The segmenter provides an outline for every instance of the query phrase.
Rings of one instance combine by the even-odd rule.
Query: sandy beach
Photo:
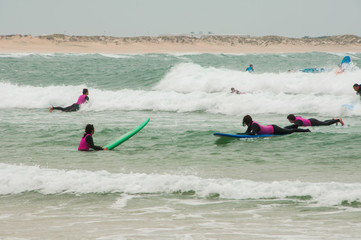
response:
[[[347,35],[313,38],[291,38],[275,36],[256,37],[238,36],[219,36],[215,35],[197,36],[172,36],[146,37],[121,37],[99,36],[70,36],[58,34],[41,36],[21,35],[6,35],[0,36],[0,53],[112,53],[116,54],[159,53],[182,53],[186,52],[205,53],[232,53],[236,54],[247,53],[288,53],[292,52],[297,53],[317,51],[320,52],[361,52],[361,37],[351,35]]]

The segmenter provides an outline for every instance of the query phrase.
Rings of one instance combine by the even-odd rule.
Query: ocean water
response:
[[[351,86],[357,82],[361,83],[361,53],[307,53],[226,55],[222,54],[167,54],[123,55],[99,54],[0,54],[0,239],[185,239],[361,239],[361,101]],[[291,113],[320,120],[343,118],[345,126],[310,127],[311,132],[260,139],[224,139],[213,136],[214,132],[232,133],[245,132],[241,122],[244,115],[249,114],[261,124],[290,125],[285,116]],[[77,152],[77,148],[87,122],[95,125],[95,145],[105,145],[147,119],[151,119],[148,125],[139,133],[112,151]],[[83,88],[88,88],[90,101],[77,112],[47,112],[50,106],[68,106],[76,101]],[[352,66],[342,74],[336,74],[337,66],[345,55],[351,56]],[[324,67],[326,72],[315,74],[297,71],[309,67]],[[249,64],[254,64],[255,73],[251,74],[244,71]],[[240,95],[230,93],[231,86],[245,93]]]

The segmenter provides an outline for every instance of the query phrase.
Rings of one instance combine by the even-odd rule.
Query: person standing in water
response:
[[[286,127],[284,128],[289,129],[295,129],[302,126],[302,127],[309,126],[326,126],[334,124],[338,125],[340,122],[343,127],[344,123],[342,119],[342,118],[320,121],[314,118],[306,119],[300,117],[293,114],[289,114],[287,117],[287,118],[291,124],[292,123],[294,124]]]
[[[250,64],[250,65],[247,69],[246,67],[246,71],[250,72],[250,73],[254,72],[254,69],[252,64]]]
[[[52,112],[54,110],[60,110],[66,112],[71,112],[76,111],[80,109],[80,105],[85,103],[90,100],[89,99],[88,95],[89,93],[88,89],[83,89],[83,94],[80,96],[79,97],[77,102],[69,106],[64,108],[62,107],[54,107],[52,106],[49,110],[49,112]]]
[[[246,115],[243,119],[242,125],[248,127],[245,133],[243,134],[249,135],[268,134],[279,135],[290,134],[296,132],[310,132],[310,130],[308,129],[298,129],[296,128],[292,129],[288,129],[282,128],[276,125],[270,125],[264,126],[254,121],[250,115]]]
[[[78,149],[80,151],[89,151],[90,149],[91,148],[95,150],[107,150],[107,148],[102,148],[104,147],[94,145],[94,144],[92,136],[95,132],[94,126],[91,124],[87,124],[85,128],[85,132],[80,142]]]

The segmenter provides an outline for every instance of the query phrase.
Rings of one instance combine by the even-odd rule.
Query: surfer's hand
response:
[[[103,148],[103,150],[109,150],[107,148]]]

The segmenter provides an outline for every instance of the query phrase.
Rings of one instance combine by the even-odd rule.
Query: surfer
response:
[[[79,95],[78,101],[70,106],[64,108],[62,107],[54,107],[52,106],[49,110],[49,112],[52,112],[54,110],[60,110],[65,112],[69,112],[76,111],[80,109],[80,105],[89,101],[89,97],[88,96],[89,92],[88,89],[83,89],[83,93],[80,97]]]
[[[291,124],[292,122],[293,124],[284,128],[289,129],[296,129],[299,127],[304,126],[302,127],[309,126],[326,126],[331,125],[336,123],[337,126],[339,122],[340,122],[343,127],[344,123],[342,119],[342,118],[320,121],[314,118],[306,119],[300,117],[293,114],[289,114],[287,117],[287,118]]]
[[[80,151],[89,151],[90,149],[91,148],[95,150],[107,150],[107,148],[103,148],[100,146],[95,146],[93,140],[92,135],[94,135],[95,130],[93,125],[91,124],[87,124],[85,128],[85,132],[80,142],[78,149]]]
[[[250,64],[250,66],[246,68],[246,72],[247,71],[251,73],[254,72],[254,69],[252,64]]]
[[[361,84],[359,84],[355,83],[353,86],[353,89],[357,92],[355,93],[361,96]]]
[[[244,92],[242,92],[234,88],[231,88],[231,93],[240,94],[244,94]]]
[[[308,129],[299,129],[295,128],[291,129],[282,128],[276,125],[270,125],[264,126],[254,121],[250,115],[246,115],[243,119],[242,125],[244,126],[248,126],[248,127],[245,133],[247,135],[267,134],[281,135],[286,134],[290,134],[296,132],[310,132],[310,130]]]

